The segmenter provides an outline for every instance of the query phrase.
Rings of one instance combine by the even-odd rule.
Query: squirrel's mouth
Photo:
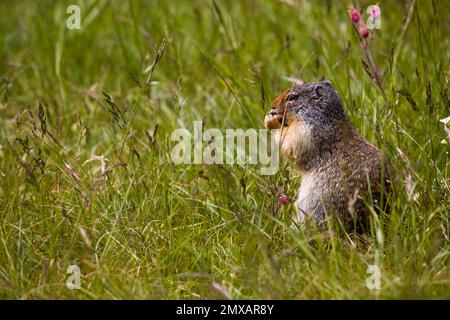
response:
[[[274,129],[278,129],[282,127],[283,126],[288,126],[287,119],[285,116],[283,120],[283,113],[281,113],[277,112],[272,109],[269,113],[269,114],[265,116],[264,121],[265,128],[269,130]]]

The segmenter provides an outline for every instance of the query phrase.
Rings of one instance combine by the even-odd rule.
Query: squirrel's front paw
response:
[[[269,115],[265,116],[264,121],[265,128],[269,130],[273,129],[277,129],[281,128],[282,124],[283,117],[281,115],[270,113]]]

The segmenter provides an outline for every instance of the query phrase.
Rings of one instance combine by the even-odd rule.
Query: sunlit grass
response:
[[[383,76],[384,97],[363,68],[359,41],[347,16],[347,3],[280,1],[100,1],[79,1],[82,12],[82,30],[66,29],[66,7],[74,1],[2,1],[0,27],[0,182],[0,298],[121,298],[126,299],[159,298],[180,299],[231,298],[318,299],[419,298],[450,298],[449,249],[449,145],[440,119],[450,115],[448,92],[449,49],[448,3],[418,1],[407,26],[408,2],[382,1],[382,26],[370,48]],[[293,75],[309,82],[328,78],[338,90],[353,124],[362,134],[389,155],[398,174],[390,204],[391,214],[381,213],[369,234],[357,238],[343,234],[336,225],[324,232],[310,226],[295,233],[290,227],[294,206],[278,206],[277,189],[294,198],[300,182],[297,172],[284,162],[275,176],[261,176],[258,166],[174,165],[170,160],[172,131],[182,126],[192,130],[193,120],[203,120],[206,128],[260,128],[272,98],[291,84],[285,80]],[[65,285],[68,265],[78,265],[83,275],[80,290],[68,290]],[[381,268],[381,290],[366,289],[367,266],[375,264]],[[93,155],[106,158],[103,173],[100,160]],[[362,1],[361,10],[373,3]]]

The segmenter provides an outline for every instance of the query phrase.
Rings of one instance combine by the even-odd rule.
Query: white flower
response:
[[[447,138],[450,143],[450,127],[449,129],[447,125],[450,121],[450,116],[443,119],[438,120],[443,123],[444,123],[444,129],[447,134]]]
[[[439,121],[445,124],[445,125],[450,122],[450,116],[447,117],[439,120]]]

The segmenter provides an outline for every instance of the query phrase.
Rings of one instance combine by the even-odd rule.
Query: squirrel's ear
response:
[[[317,85],[314,89],[314,97],[317,101],[318,100],[325,96],[326,92],[326,91],[323,86],[319,85]]]

